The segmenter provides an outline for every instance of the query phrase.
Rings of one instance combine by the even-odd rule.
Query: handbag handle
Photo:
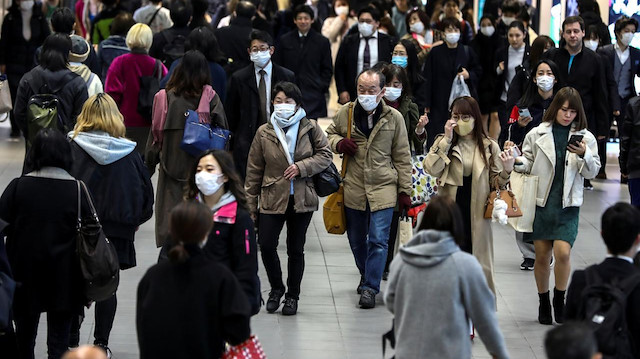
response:
[[[349,105],[348,113],[347,134],[346,138],[349,139],[351,138],[352,123],[353,107],[353,102],[350,102]],[[342,160],[341,177],[344,178],[346,174],[346,167],[348,156],[344,155]]]
[[[76,180],[77,184],[77,192],[78,196],[77,207],[77,225],[79,230],[82,222],[81,215],[81,185],[83,190],[87,197],[88,204],[89,204],[92,215],[96,222],[99,223],[99,221],[96,210],[93,203],[90,195],[86,186],[84,182],[80,180]]]

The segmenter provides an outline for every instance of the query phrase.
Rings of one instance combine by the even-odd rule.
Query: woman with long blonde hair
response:
[[[123,123],[123,118],[114,100],[107,94],[100,93],[89,98],[84,104],[73,131],[68,134],[71,141],[73,161],[70,173],[76,178],[85,182],[93,196],[96,209],[105,234],[115,246],[122,270],[136,266],[134,239],[138,227],[152,216],[153,190],[149,174],[139,153],[135,151],[136,143],[125,138],[126,129]],[[116,310],[117,300],[115,295],[104,301],[96,303],[96,322],[94,344],[101,347],[109,354],[108,341]],[[72,344],[78,344],[79,322],[72,327]]]

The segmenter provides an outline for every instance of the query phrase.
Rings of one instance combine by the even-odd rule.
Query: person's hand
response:
[[[350,100],[350,96],[348,92],[349,91],[344,91],[340,93],[338,101],[339,104],[345,104],[349,102]]]
[[[519,116],[517,122],[520,127],[525,127],[534,119],[530,116]]]
[[[423,132],[425,127],[429,122],[428,114],[426,110],[426,108],[424,114],[420,117],[415,131],[417,133],[421,133]]]
[[[624,179],[628,179],[628,174],[621,173],[621,177]]]
[[[614,110],[613,113],[613,115],[617,117],[618,116],[620,116],[620,111],[618,110]]]
[[[2,64],[1,66],[0,64],[0,74],[5,74],[6,69],[6,65]]]
[[[435,48],[434,47],[442,45],[444,42],[443,40],[439,40],[437,41],[432,43],[431,45],[431,49]]]
[[[254,224],[254,226],[257,222],[257,213],[255,212],[251,212],[250,214],[250,218],[251,218]]]
[[[586,151],[586,145],[584,140],[580,142],[579,142],[577,146],[573,144],[569,144],[567,147],[568,151],[572,153],[576,154],[581,157],[583,157]]]
[[[505,67],[505,65],[504,61],[501,61],[498,65],[499,69],[502,71],[504,71]]]
[[[338,142],[337,147],[337,152],[345,154],[349,156],[354,156],[358,148],[358,145],[351,139],[345,138]]]
[[[508,150],[509,150],[516,145],[515,144],[513,141],[507,140],[506,140],[503,145],[503,150],[507,151]]]
[[[292,180],[299,175],[300,175],[300,171],[297,165],[294,163],[285,169],[284,174],[283,174],[285,179],[290,180]]]
[[[501,152],[499,156],[502,162],[504,170],[508,173],[511,173],[513,170],[515,159],[512,155],[511,150],[504,150],[506,151]]]
[[[600,141],[605,140],[606,138],[606,136],[597,136],[597,140]]]
[[[452,140],[453,136],[453,129],[457,126],[457,122],[455,120],[451,119],[449,119],[445,124],[444,130],[445,132],[445,136],[449,141],[450,142]]]
[[[407,212],[411,207],[411,200],[410,196],[404,193],[399,193],[398,196],[398,200],[399,212],[402,213],[406,210]]]
[[[457,74],[460,75],[464,78],[462,79],[466,80],[469,79],[469,75],[470,76],[466,68],[462,68],[462,70]]]

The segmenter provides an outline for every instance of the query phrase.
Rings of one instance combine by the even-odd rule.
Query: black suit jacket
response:
[[[245,67],[251,64],[248,53],[250,33],[253,29],[251,20],[242,17],[238,17],[231,20],[229,26],[223,27],[215,30],[215,34],[222,52],[227,58],[229,63],[224,67],[228,78],[236,71]]]
[[[328,39],[313,30],[309,30],[303,47],[301,47],[298,29],[283,35],[273,57],[274,62],[290,70],[295,74],[296,82],[302,93],[303,105],[308,117],[314,119],[327,116],[327,108],[325,94],[328,90],[333,72],[330,43]]]
[[[360,42],[360,34],[347,35],[343,40],[338,51],[335,63],[335,78],[338,95],[346,90],[349,94],[352,101],[357,97],[356,92],[356,80],[358,75],[357,71],[358,53]],[[390,63],[394,45],[388,35],[378,32],[378,62],[385,62]]]
[[[575,56],[572,65],[570,74],[568,68],[570,57],[568,51],[564,48],[553,48],[543,54],[542,58],[553,60],[559,67],[561,73],[556,77],[561,84],[575,88],[581,95],[585,112],[587,117],[588,128],[594,135],[603,136],[608,136],[609,132],[609,119],[606,100],[607,98],[606,81],[600,60],[594,52],[583,46],[582,51]]]
[[[252,64],[239,70],[232,75],[230,80],[225,107],[229,128],[233,133],[231,146],[235,163],[240,175],[244,179],[246,172],[247,159],[250,147],[258,127],[263,123],[259,118],[260,101],[255,74],[254,65]],[[272,71],[271,88],[281,81],[295,82],[295,77],[293,72],[276,64],[273,64]]]
[[[627,299],[626,321],[630,335],[630,339],[634,352],[634,357],[640,357],[640,286],[639,284],[631,293]],[[582,297],[582,292],[586,286],[586,276],[584,271],[579,270],[574,272],[567,292],[565,318],[567,320],[579,320],[583,318],[578,318],[578,312]],[[638,271],[638,268],[632,264],[622,259],[616,258],[607,258],[602,263],[595,265],[598,273],[604,282],[609,282],[616,278],[623,279]]]
[[[629,53],[630,69],[630,73],[632,89],[631,88],[632,96],[636,95],[635,89],[633,86],[634,80],[636,76],[640,76],[640,49],[633,47],[629,47],[630,55]],[[616,51],[613,44],[599,47],[597,51],[605,60],[608,66],[608,70],[613,71],[617,58]],[[612,110],[622,111],[617,85],[618,79],[614,77],[616,84],[616,86],[609,86],[609,94]]]

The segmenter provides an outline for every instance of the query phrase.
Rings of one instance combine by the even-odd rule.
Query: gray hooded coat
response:
[[[416,234],[406,246],[401,248],[391,264],[388,285],[384,298],[387,309],[395,315],[396,355],[397,359],[416,358],[471,358],[471,345],[468,318],[472,321],[488,351],[497,358],[509,358],[503,337],[499,329],[497,320],[494,295],[489,288],[481,267],[476,258],[469,254],[461,251],[449,232],[430,230],[423,230]]]

